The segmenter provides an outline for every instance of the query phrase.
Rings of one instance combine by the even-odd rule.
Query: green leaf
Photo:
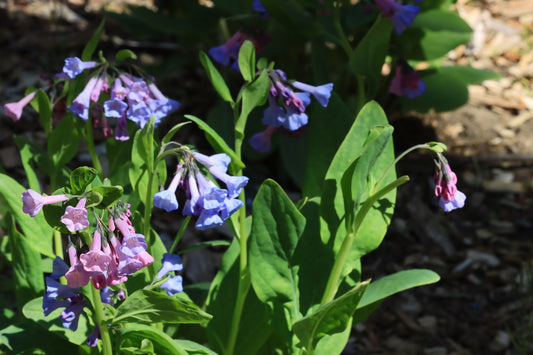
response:
[[[423,12],[417,15],[412,25],[400,36],[401,40],[397,43],[404,58],[412,60],[431,60],[439,58],[443,56],[460,45],[468,42],[471,36],[472,30],[466,22],[455,12],[444,10],[436,9]]]
[[[236,132],[243,134],[247,119],[251,111],[255,108],[262,105],[266,102],[268,95],[270,84],[267,71],[263,71],[257,79],[249,85],[245,87],[242,93],[242,106],[240,114],[235,127]]]
[[[123,62],[129,59],[133,60],[137,60],[137,55],[132,51],[128,49],[122,49],[118,51],[115,56],[115,61],[119,63],[122,62]]]
[[[389,48],[390,36],[392,28],[390,20],[383,16],[378,16],[376,21],[354,50],[349,60],[349,66],[352,72],[366,76],[368,81],[368,87],[366,95],[367,98],[372,98],[376,95],[381,79],[381,71]]]
[[[208,77],[212,84],[214,88],[224,101],[226,101],[233,105],[234,101],[228,88],[224,80],[216,68],[211,61],[206,53],[200,51],[199,57],[200,61],[206,72]]]
[[[77,154],[80,138],[77,131],[75,122],[76,118],[72,115],[67,115],[62,118],[50,135],[48,142],[48,150],[50,158],[55,167],[60,167],[68,162]]]
[[[189,340],[181,339],[176,339],[175,341],[184,349],[186,350],[188,354],[201,355],[201,354],[210,355],[217,355],[215,352],[204,346],[195,342]]]
[[[47,135],[51,134],[52,128],[52,108],[50,100],[48,96],[43,89],[38,89],[35,98],[31,102],[32,107],[39,113],[40,120],[44,130]]]
[[[55,255],[52,250],[52,229],[47,223],[42,213],[37,214],[34,218],[22,212],[22,193],[28,190],[10,177],[4,174],[0,174],[0,194],[3,198],[9,207],[25,237],[26,237],[29,245],[38,252],[44,255],[54,258]]]
[[[99,193],[103,197],[99,205],[100,208],[106,208],[112,205],[119,200],[123,193],[123,186],[97,186],[93,188],[93,192]]]
[[[34,165],[35,164],[42,167],[46,170],[49,163],[47,153],[35,144],[28,141],[21,137],[14,135],[13,137],[19,149],[20,154],[23,167],[25,171],[28,182],[29,188],[30,188],[36,191],[40,189],[40,185]]]
[[[309,350],[313,349],[318,340],[323,336],[330,335],[344,331],[349,323],[360,301],[368,286],[369,280],[359,284],[345,294],[322,306],[310,314],[294,323],[292,329],[301,342],[302,346]]]
[[[71,330],[63,327],[59,316],[64,309],[60,308],[53,311],[48,316],[44,316],[42,305],[43,299],[44,298],[40,297],[32,300],[25,304],[22,310],[22,312],[26,318],[35,322],[48,331],[67,339],[72,343],[80,345],[85,343],[90,333],[88,319],[86,313],[81,313],[78,323],[78,327],[76,331]]]
[[[453,75],[460,79],[466,84],[477,84],[481,83],[486,80],[493,80],[498,79],[502,76],[498,73],[494,72],[490,70],[474,68],[470,66],[447,66],[439,68],[441,73],[448,75]]]
[[[83,50],[81,58],[81,60],[85,61],[89,61],[94,53],[98,45],[101,36],[103,32],[105,23],[105,19],[101,21],[101,22],[95,31],[95,32]]]
[[[397,272],[370,283],[366,291],[358,305],[355,315],[355,324],[356,324],[364,320],[369,314],[369,310],[372,311],[377,307],[382,300],[392,295],[411,288],[438,282],[440,279],[439,275],[430,270],[422,269],[411,269]]]
[[[132,322],[144,324],[149,324],[161,322],[178,324],[185,323],[202,323],[209,320],[213,317],[194,304],[175,297],[170,297],[162,293],[149,290],[138,290],[131,294],[116,310],[112,323],[117,323]]]
[[[277,301],[282,303],[289,302],[297,305],[299,299],[297,270],[292,259],[298,241],[305,227],[305,219],[279,185],[272,180],[266,180],[261,186],[254,200],[252,212],[252,231],[250,237],[250,255],[249,260],[251,281],[258,297],[264,302]]]
[[[215,151],[219,153],[224,153],[231,157],[231,163],[238,169],[243,169],[245,166],[243,162],[239,158],[236,154],[227,144],[222,137],[219,136],[217,132],[212,129],[209,125],[202,120],[192,115],[185,115],[185,119],[186,118],[196,123],[200,129],[201,129],[206,133],[206,137],[209,142]]]
[[[84,193],[87,187],[94,179],[98,174],[97,170],[93,168],[83,166],[75,169],[70,175],[70,183],[71,193],[75,195],[80,195]]]
[[[127,324],[127,325],[119,329],[119,334],[116,341],[117,343],[118,353],[145,354],[146,348],[147,347],[146,340],[150,341],[154,349],[154,354],[175,355],[188,355],[187,351],[181,347],[178,343],[165,333],[163,331],[151,326],[140,324]],[[145,351],[135,351],[136,349],[140,350],[144,348]]]
[[[243,42],[239,51],[238,62],[239,68],[242,76],[245,81],[250,82],[255,79],[255,48],[252,42],[248,40]]]
[[[86,202],[86,208],[98,206],[103,200],[103,196],[99,192],[92,190],[88,192],[86,196],[87,201]]]
[[[13,217],[11,217],[11,227],[9,231],[9,242],[12,258],[13,277],[15,281],[15,288],[17,303],[20,308],[27,302],[42,294],[45,288],[41,266],[41,257],[39,253],[32,248],[25,237],[18,232]]]
[[[163,138],[161,144],[164,145],[170,142],[175,134],[177,133],[179,129],[185,125],[189,124],[189,122],[183,122],[175,125],[169,130],[167,132]]]
[[[36,324],[33,320],[22,319],[17,322],[3,329],[0,329],[0,349],[5,350],[3,346],[8,348],[10,352],[1,352],[4,354],[76,354],[80,346],[72,343],[65,338],[57,335],[52,332],[44,331],[43,327]]]

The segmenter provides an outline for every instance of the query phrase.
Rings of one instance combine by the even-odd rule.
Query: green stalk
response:
[[[86,134],[85,141],[90,154],[93,165],[94,168],[98,171],[98,175],[102,181],[104,179],[102,167],[95,149],[93,134],[92,121],[93,120],[89,117],[88,121],[86,123]]]
[[[408,176],[402,176],[389,184],[368,198],[359,210],[351,227],[343,241],[339,253],[336,258],[325,289],[321,303],[323,305],[331,301],[335,298],[341,279],[342,270],[346,261],[356,235],[364,220],[371,208],[378,200],[391,191],[410,180]]]
[[[171,246],[168,251],[169,253],[173,253],[182,237],[191,219],[191,216],[186,216],[179,229],[175,237]]]
[[[62,241],[61,234],[58,230],[54,229],[53,231],[54,249],[55,254],[61,258],[62,259],[64,259],[64,257],[62,245]]]
[[[106,321],[100,296],[100,291],[94,287],[93,283],[90,283],[91,294],[93,299],[94,312],[96,319],[96,323],[99,328],[100,335],[102,342],[104,355],[113,355],[111,339]]]
[[[153,170],[149,169],[147,170],[148,176],[147,189],[145,198],[144,203],[145,204],[144,215],[143,234],[147,239],[150,234],[151,225],[150,225],[152,210],[153,203],[152,196],[152,188],[154,176]]]

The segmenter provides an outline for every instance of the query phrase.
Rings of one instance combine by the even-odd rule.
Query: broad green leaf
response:
[[[293,304],[296,310],[291,313],[298,313],[298,302],[299,298],[297,269],[292,260],[297,243],[305,227],[305,219],[279,185],[272,180],[266,180],[261,186],[254,200],[252,212],[252,231],[250,237],[249,265],[252,284],[259,298],[264,302],[274,301]],[[292,314],[294,318],[298,314]]]
[[[89,61],[94,53],[97,47],[104,29],[105,21],[105,19],[101,21],[101,22],[95,31],[93,35],[84,48],[82,53],[81,60],[85,61]]]
[[[10,177],[4,174],[0,174],[0,194],[8,205],[17,222],[23,234],[27,239],[30,246],[38,252],[42,254],[53,258],[55,255],[52,250],[52,228],[49,227],[42,213],[39,213],[33,218],[22,212],[22,193],[28,190]]]
[[[236,132],[243,134],[247,119],[251,111],[255,108],[262,105],[266,102],[268,95],[270,84],[267,71],[263,71],[256,80],[249,85],[245,87],[242,93],[242,105],[240,114],[235,127]]]
[[[44,291],[43,272],[41,268],[41,255],[31,247],[25,237],[18,232],[15,223],[14,219],[11,215],[11,227],[9,231],[9,242],[12,258],[13,277],[15,282],[15,290],[17,302],[20,308],[27,302],[42,294]]]
[[[472,30],[466,22],[455,12],[444,10],[436,9],[419,13],[413,23],[401,36],[401,40],[396,43],[399,47],[402,54],[406,59],[413,60],[431,60],[439,58],[445,55],[456,47],[469,41],[472,33]]]
[[[441,72],[452,75],[456,76],[461,79],[467,84],[477,84],[481,83],[486,80],[495,80],[500,78],[502,76],[500,74],[490,70],[484,69],[480,69],[469,66],[463,66],[458,65],[456,66],[447,66],[440,68]]]
[[[439,275],[430,270],[422,269],[411,269],[397,272],[386,276],[376,281],[371,282],[361,300],[357,306],[357,310],[354,318],[356,324],[364,320],[380,303],[384,299],[392,295],[411,288],[438,282],[440,279]]]
[[[0,329],[0,348],[6,347],[9,351],[1,353],[5,354],[77,354],[80,345],[69,342],[66,338],[59,336],[52,332],[44,331],[43,327],[28,319],[21,319],[21,320],[3,329]]]
[[[229,336],[231,320],[233,316],[233,310],[235,306],[235,297],[239,279],[239,242],[235,237],[232,244],[224,254],[219,271],[213,280],[211,286],[206,304],[206,311],[214,316],[207,325],[207,332],[211,348],[219,353],[223,353],[227,346]],[[235,347],[241,354],[255,354],[271,334],[272,330],[270,325],[272,318],[268,306],[260,301],[251,286],[244,303],[244,311],[241,317],[239,331]],[[249,277],[242,282],[249,281]]]
[[[424,94],[418,97],[411,99],[401,98],[402,111],[406,112],[414,110],[421,113],[425,113],[431,110],[438,112],[443,112],[455,109],[467,103],[469,97],[467,84],[461,75],[461,71],[456,71],[451,67],[441,67],[433,69],[425,70],[419,72],[421,80],[425,82],[426,86]]]
[[[251,41],[247,40],[243,42],[239,51],[238,62],[239,68],[242,76],[245,81],[250,82],[255,79],[255,49],[254,45]]]
[[[51,332],[67,339],[72,343],[80,345],[85,343],[90,333],[88,318],[86,314],[82,313],[79,318],[77,331],[73,331],[63,327],[59,317],[64,308],[57,309],[45,317],[42,306],[43,298],[39,297],[32,300],[24,305],[22,312],[26,318],[35,322],[42,327]]]
[[[354,50],[349,60],[349,65],[352,72],[358,74],[366,76],[368,85],[366,97],[370,99],[374,98],[377,92],[381,78],[381,73],[382,67],[389,49],[390,36],[392,28],[390,20],[383,16],[378,16],[376,21]]]
[[[119,329],[119,334],[116,341],[118,353],[130,353],[134,354],[136,352],[128,352],[129,349],[140,349],[146,346],[146,340],[149,340],[153,344],[155,354],[170,355],[188,355],[187,351],[180,346],[177,342],[161,330],[154,327],[142,324],[127,324],[127,325]]]
[[[216,68],[211,61],[206,53],[200,51],[199,57],[200,61],[206,72],[208,77],[212,84],[214,88],[224,101],[226,101],[233,105],[234,101],[228,88],[224,80]]]
[[[86,208],[90,207],[94,207],[102,203],[103,199],[103,195],[100,193],[94,190],[92,190],[88,192],[86,196],[87,199],[86,204]]]
[[[319,339],[315,347],[315,354],[326,354],[331,355],[342,354],[344,350],[347,346],[352,330],[353,317],[349,319],[349,320],[344,331],[343,331],[329,335],[325,335]]]
[[[368,286],[369,280],[359,284],[351,290],[330,302],[320,307],[315,311],[294,323],[292,329],[301,341],[301,346],[307,349],[312,349],[320,338],[326,335],[330,335],[344,331],[350,322],[355,311]]]
[[[71,193],[75,195],[80,195],[84,193],[87,187],[94,179],[98,173],[96,169],[84,166],[77,168],[70,174],[70,183]]]
[[[99,193],[102,197],[99,207],[104,208],[108,207],[112,205],[119,200],[123,193],[123,186],[97,186],[93,188],[93,192]]]
[[[309,117],[311,117],[306,134],[307,151],[304,157],[298,156],[294,158],[300,160],[305,159],[305,172],[303,176],[302,188],[304,196],[312,197],[321,196],[324,178],[329,167],[336,152],[355,119],[348,108],[335,92],[333,92],[326,110],[318,104],[310,107]],[[282,154],[289,154],[290,146],[281,145]],[[295,162],[293,165],[299,164]]]
[[[19,149],[20,154],[23,167],[25,171],[28,182],[29,188],[30,188],[36,191],[40,190],[40,186],[36,171],[35,170],[35,166],[41,166],[45,170],[47,169],[46,165],[48,165],[48,157],[47,153],[35,144],[28,141],[21,137],[17,136],[13,136],[14,139]]]
[[[112,323],[117,323],[132,322],[144,324],[150,324],[159,322],[180,324],[181,323],[202,323],[207,321],[213,317],[194,304],[175,297],[171,297],[163,293],[149,290],[138,290],[133,293],[121,304],[117,308]]]
[[[208,348],[202,345],[192,341],[183,339],[176,339],[175,342],[177,342],[182,348],[186,350],[188,354],[199,355],[205,354],[206,355],[217,355],[215,352]]]
[[[43,89],[38,89],[36,95],[36,96],[31,102],[32,107],[39,113],[40,120],[44,130],[47,135],[51,134],[52,128],[52,108],[50,100],[48,96]]]
[[[72,115],[66,115],[57,125],[49,136],[48,145],[48,149],[49,155],[55,167],[59,167],[67,163],[77,154],[80,138],[77,131],[75,122],[76,118]]]
[[[115,55],[115,61],[121,63],[119,62],[123,62],[129,59],[135,60],[137,59],[137,55],[132,51],[128,49],[120,49]]]
[[[245,166],[244,164],[230,147],[226,143],[223,138],[219,136],[217,132],[212,129],[209,125],[202,120],[192,115],[185,115],[185,119],[186,118],[196,123],[200,129],[201,129],[206,133],[206,137],[209,142],[213,148],[217,153],[224,153],[231,157],[231,162],[235,167],[242,170]]]

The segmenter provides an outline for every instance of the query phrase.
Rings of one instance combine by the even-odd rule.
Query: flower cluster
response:
[[[426,86],[424,81],[420,80],[420,77],[417,71],[412,68],[408,63],[402,60],[396,68],[395,75],[392,80],[389,88],[389,92],[399,96],[404,96],[410,99],[417,97],[423,94]]]
[[[262,122],[268,126],[266,130],[258,133],[251,137],[249,142],[256,151],[263,152],[270,150],[270,138],[275,129],[281,129],[293,132],[308,124],[308,117],[305,111],[307,106],[311,103],[311,95],[318,101],[321,106],[326,107],[329,101],[333,87],[333,82],[319,86],[313,86],[293,80],[289,81],[286,75],[282,70],[275,69],[269,71],[270,87],[268,97],[269,107],[265,110]],[[293,90],[301,90],[296,92]]]
[[[181,271],[183,267],[180,256],[175,254],[165,253],[162,259],[162,266],[160,270],[157,275],[157,279],[163,279],[167,274],[171,274],[170,275],[169,279],[159,286],[166,291],[168,296],[172,296],[175,294],[183,291],[182,280],[182,276],[172,274],[176,271]]]
[[[87,121],[90,115],[98,122],[101,118],[105,136],[109,137],[114,133],[107,123],[108,118],[116,119],[115,140],[128,140],[127,122],[128,118],[142,128],[155,115],[155,125],[159,124],[161,119],[177,109],[180,103],[163,95],[153,81],[149,81],[122,71],[117,77],[111,77],[104,73],[99,73],[91,77],[85,87],[68,108],[75,116]],[[86,69],[99,66],[96,62],[83,62],[78,57],[66,58],[63,73],[72,79]],[[91,103],[98,103],[101,92],[110,92],[110,98],[103,103],[103,107],[94,105],[91,111]]]
[[[436,171],[434,176],[435,190],[435,196],[440,197],[439,201],[439,205],[446,213],[456,209],[464,207],[466,196],[465,194],[458,190],[456,186],[457,180],[456,174],[451,169],[445,158],[440,154],[438,154],[438,161],[436,161]]]
[[[403,33],[413,22],[420,10],[420,7],[415,5],[402,5],[393,0],[375,0],[375,4],[385,17],[389,18],[393,25],[397,34]],[[422,0],[417,0],[415,1],[419,2]]]
[[[187,198],[183,210],[183,215],[198,216],[196,228],[202,230],[219,226],[244,204],[238,198],[242,189],[247,183],[249,179],[244,176],[232,176],[227,174],[227,168],[232,159],[224,153],[207,156],[200,153],[182,150],[182,161],[178,164],[176,172],[168,188],[154,195],[154,206],[164,209],[168,212],[177,210],[179,206],[176,195],[176,191],[179,185],[185,190]],[[208,170],[210,174],[225,184],[227,189],[220,188],[211,180],[206,177],[199,168],[197,162]]]

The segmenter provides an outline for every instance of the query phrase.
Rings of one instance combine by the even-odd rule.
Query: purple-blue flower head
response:
[[[375,0],[377,6],[384,16],[390,19],[394,27],[397,34],[400,34],[404,32],[406,28],[410,26],[413,22],[420,10],[420,7],[413,5],[402,5],[393,0]]]
[[[178,275],[174,276],[171,276],[166,282],[159,286],[161,288],[165,290],[166,290],[168,296],[172,296],[175,294],[183,291],[182,278],[182,276]]]
[[[399,96],[404,96],[410,99],[417,97],[423,94],[426,86],[424,81],[420,80],[420,77],[418,73],[403,60],[396,68],[395,76],[392,80],[388,91]]]
[[[453,199],[449,201],[445,199],[441,196],[439,200],[439,205],[445,212],[449,212],[456,209],[463,208],[465,204],[466,199],[466,195],[460,191],[458,190],[457,190]]]
[[[73,79],[85,69],[94,68],[98,64],[94,61],[83,61],[77,57],[70,57],[65,59],[65,64],[63,68],[63,72],[71,79]]]
[[[167,189],[156,193],[153,197],[153,204],[157,207],[163,209],[167,212],[173,211],[178,209],[179,205],[176,196],[176,191],[179,184],[181,180],[182,171],[178,169],[171,182],[171,183]]]
[[[162,263],[162,266],[157,275],[158,279],[160,279],[164,277],[167,273],[175,271],[180,271],[183,269],[183,265],[181,261],[181,257],[180,256],[176,254],[164,253],[163,256],[161,263]]]
[[[303,83],[297,81],[293,81],[292,84],[295,88],[302,91],[307,92],[313,96],[323,107],[327,107],[331,94],[333,87],[333,83],[329,83],[319,86],[313,86]]]
[[[104,115],[107,117],[111,117],[118,118],[122,117],[125,113],[128,107],[127,103],[123,101],[116,98],[112,99],[111,99],[104,102]]]

